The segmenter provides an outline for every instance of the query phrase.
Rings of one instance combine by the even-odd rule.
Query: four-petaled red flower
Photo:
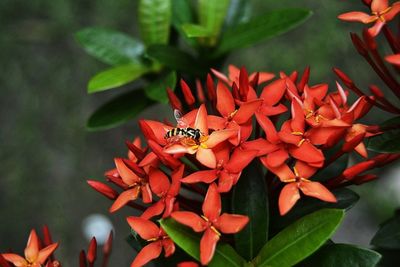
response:
[[[230,234],[236,233],[245,227],[249,220],[247,216],[223,213],[221,216],[221,198],[218,192],[216,184],[214,183],[210,185],[202,206],[203,215],[200,216],[195,213],[186,211],[177,211],[172,213],[171,217],[180,223],[190,227],[196,232],[204,232],[200,242],[200,260],[203,265],[207,265],[211,260],[214,254],[217,242],[220,239],[221,233]]]

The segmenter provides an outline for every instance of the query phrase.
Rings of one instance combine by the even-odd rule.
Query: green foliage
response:
[[[233,189],[232,204],[233,213],[238,214],[245,214],[251,219],[243,230],[235,235],[235,247],[239,254],[240,254],[248,260],[254,258],[268,239],[269,213],[267,188],[262,171],[257,163],[253,163],[244,170],[238,183]]]
[[[167,74],[161,77],[150,84],[146,87],[145,92],[148,98],[149,98],[155,101],[166,104],[168,103],[168,97],[166,92],[166,88],[170,88],[170,89],[174,90],[176,85],[177,79],[176,74],[173,70]]]
[[[344,244],[330,244],[324,246],[315,253],[305,261],[300,264],[302,266],[322,266],[326,267],[347,266],[374,267],[379,261],[382,256],[378,253],[372,250],[352,245]]]
[[[187,23],[182,25],[182,29],[185,34],[188,38],[201,37],[208,37],[212,34],[211,33],[206,27],[199,25]]]
[[[102,130],[112,128],[133,118],[136,116],[147,107],[154,103],[154,102],[146,98],[145,94],[143,90],[133,90],[133,91],[126,93],[115,98],[103,105],[94,112],[90,117],[87,123],[87,129],[92,131],[97,130]]]
[[[224,21],[226,16],[230,0],[217,0],[219,1],[211,0],[198,0],[199,4],[198,8],[199,24],[205,28],[209,34],[209,38],[202,39],[202,44],[210,46],[214,46],[216,43]]]
[[[88,93],[93,93],[110,89],[124,85],[137,79],[150,70],[148,66],[139,63],[135,64],[122,65],[108,69],[97,74],[91,78],[88,84]]]
[[[138,11],[139,23],[141,35],[143,40],[146,45],[159,44],[167,44],[169,39],[170,28],[172,11],[171,8],[171,0],[140,0],[139,5]]]
[[[300,219],[283,230],[268,242],[264,246],[257,257],[253,261],[253,265],[262,267],[273,266],[285,267],[286,266],[292,266],[309,256],[327,241],[333,234],[339,225],[344,216],[344,211],[336,209],[323,209],[308,215]]]
[[[299,25],[311,16],[312,12],[304,9],[296,9],[283,9],[271,11],[257,17],[251,18],[248,22],[228,27],[221,37],[220,43],[216,51],[216,55],[221,55],[236,49],[252,45],[262,40],[273,37],[286,32],[294,28]]]
[[[391,119],[383,123],[381,126],[383,129],[388,128],[388,130],[384,130],[384,133],[374,137],[370,138],[367,145],[368,149],[374,151],[382,153],[396,153],[400,152],[400,116]]]
[[[371,244],[377,247],[387,249],[395,249],[400,250],[400,212],[397,212],[394,217],[383,223],[378,231],[373,238],[371,242]]]
[[[103,62],[107,64],[114,65],[127,64],[132,62],[139,63],[140,61],[140,57],[144,50],[143,44],[138,40],[123,33],[112,30],[100,28],[90,27],[81,30],[75,34],[77,40],[87,53]]]
[[[180,224],[170,218],[168,219],[162,219],[160,223],[162,227],[168,235],[174,242],[177,245],[183,249],[187,253],[194,258],[199,261],[200,259],[199,253],[200,249],[199,245],[200,241],[200,236],[194,233],[191,229]],[[216,248],[214,256],[212,260],[207,266],[214,267],[229,266],[236,267],[240,267],[245,264],[245,260],[238,255],[232,247],[227,244],[219,243]]]

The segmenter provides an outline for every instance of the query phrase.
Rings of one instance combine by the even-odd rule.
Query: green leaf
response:
[[[374,137],[369,138],[367,146],[368,149],[376,152],[385,153],[396,153],[400,152],[400,116],[399,116],[386,121],[380,126],[388,129],[384,131],[384,133]]]
[[[146,97],[143,90],[135,90],[130,92],[123,94],[115,98],[103,105],[94,112],[90,117],[87,123],[87,129],[93,131],[109,129],[121,124],[135,117],[142,111],[147,107],[154,103]]]
[[[264,246],[258,256],[253,261],[253,265],[263,267],[270,266],[277,266],[281,267],[292,266],[309,256],[327,241],[333,234],[339,225],[344,216],[344,211],[335,209],[324,209],[315,212],[304,217],[289,226],[279,233]]]
[[[126,64],[132,62],[140,62],[140,57],[144,50],[143,44],[139,41],[123,33],[111,30],[100,28],[85,28],[76,33],[75,36],[77,40],[87,53],[107,64],[116,65]]]
[[[240,24],[227,28],[223,35],[221,36],[221,40],[216,52],[216,55],[220,55],[228,52],[232,50],[252,45],[262,40],[273,37],[286,32],[294,28],[299,25],[311,16],[312,12],[304,9],[283,9],[271,11],[257,17],[252,18],[249,22]]]
[[[371,242],[371,244],[380,248],[389,249],[400,249],[400,213],[398,210],[394,217],[383,223],[378,231],[373,238]]]
[[[168,219],[161,219],[160,224],[167,234],[173,240],[175,244],[182,248],[184,251],[197,260],[200,261],[199,250],[200,252],[199,242],[200,244],[200,236],[194,233],[190,228],[183,226],[170,218]],[[233,248],[227,244],[222,244],[221,242],[217,245],[214,256],[212,260],[207,266],[214,267],[228,266],[231,267],[241,267],[245,264],[245,260],[239,256]]]
[[[229,6],[226,18],[226,24],[230,26],[246,22],[250,19],[252,11],[251,2],[252,1],[244,0],[231,0],[230,6]]]
[[[239,181],[233,190],[232,205],[233,213],[246,215],[251,219],[244,229],[235,235],[235,247],[239,254],[248,260],[253,259],[258,253],[268,239],[269,214],[267,192],[267,188],[263,174],[257,162],[253,162],[246,168],[244,170]]]
[[[209,33],[210,38],[205,39],[203,43],[207,45],[214,46],[215,45],[223,24],[224,20],[226,16],[229,5],[230,0],[217,0],[219,1],[211,0],[199,0],[199,6],[198,8],[200,25],[204,27]]]
[[[162,45],[151,45],[147,50],[147,54],[149,57],[154,59],[173,70],[179,71],[185,73],[189,73],[195,75],[199,75],[203,74],[205,70],[200,67],[197,60],[190,55],[177,48],[172,46]]]
[[[359,199],[359,195],[350,189],[344,188],[336,189],[331,191],[336,196],[337,202],[333,203],[325,202],[318,199],[306,197],[300,199],[296,205],[284,216],[280,216],[277,210],[273,217],[274,219],[271,223],[274,229],[281,229],[286,226],[298,219],[304,216],[313,212],[324,208],[328,208],[343,209],[347,210],[354,206]]]
[[[326,267],[349,266],[374,267],[379,261],[382,256],[378,253],[372,250],[352,245],[344,244],[330,244],[323,247],[306,260],[299,265],[302,266],[322,266]]]
[[[172,22],[175,27],[187,23],[192,23],[194,19],[193,18],[193,12],[189,0],[176,0],[172,1]]]
[[[93,93],[102,91],[110,89],[121,86],[133,81],[149,71],[149,67],[141,64],[130,64],[126,65],[123,65],[111,68],[101,72],[97,74],[91,78],[88,84],[88,93]]]
[[[173,71],[166,75],[157,80],[156,80],[150,84],[149,85],[145,90],[147,97],[155,101],[157,101],[166,104],[168,103],[168,97],[166,91],[167,88],[171,88],[173,91],[175,88],[177,80],[176,73]]]
[[[185,34],[188,38],[201,37],[206,37],[210,36],[210,31],[206,28],[200,25],[186,23],[182,25],[182,29]]]
[[[141,34],[143,40],[146,45],[159,44],[167,44],[169,39],[172,9],[171,8],[171,0],[140,0],[138,9],[139,25],[140,30]]]

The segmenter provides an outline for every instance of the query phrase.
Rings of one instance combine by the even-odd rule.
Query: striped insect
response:
[[[201,133],[199,129],[196,129],[188,126],[179,110],[175,109],[174,112],[174,116],[177,122],[178,127],[174,128],[171,129],[167,131],[164,137],[166,139],[171,143],[177,142],[179,141],[187,145],[195,145],[199,143],[201,138],[203,134]]]

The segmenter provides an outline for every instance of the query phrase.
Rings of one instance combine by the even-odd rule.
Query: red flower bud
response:
[[[89,245],[87,255],[86,257],[89,264],[91,265],[95,262],[97,254],[97,242],[95,237],[93,237],[90,242]]]
[[[353,43],[354,47],[355,47],[360,55],[364,56],[368,55],[368,51],[366,46],[357,34],[354,33],[350,33],[351,39]]]
[[[85,252],[83,249],[80,253],[79,258],[79,267],[87,267],[87,264]]]
[[[87,180],[87,182],[93,189],[102,194],[108,198],[112,200],[116,199],[116,198],[118,195],[118,193],[113,189],[107,185],[103,183],[97,181],[91,180]]]
[[[337,68],[333,68],[333,70],[338,77],[344,82],[347,87],[352,87],[354,84],[352,80],[343,72],[339,69]]]
[[[206,101],[203,88],[200,80],[198,79],[196,79],[196,83],[197,97],[200,103],[204,103]]]
[[[108,257],[111,253],[112,249],[113,235],[113,231],[110,231],[110,233],[106,241],[103,246],[103,253],[104,257]]]
[[[191,106],[195,103],[195,99],[192,93],[190,88],[186,82],[182,79],[181,78],[180,83],[181,87],[185,101],[189,106]]]
[[[216,99],[216,94],[214,82],[210,74],[208,74],[207,77],[206,85],[207,89],[208,99],[214,102]]]
[[[169,88],[167,88],[167,94],[169,101],[170,104],[173,110],[174,109],[182,110],[182,104],[181,102],[174,92]]]

